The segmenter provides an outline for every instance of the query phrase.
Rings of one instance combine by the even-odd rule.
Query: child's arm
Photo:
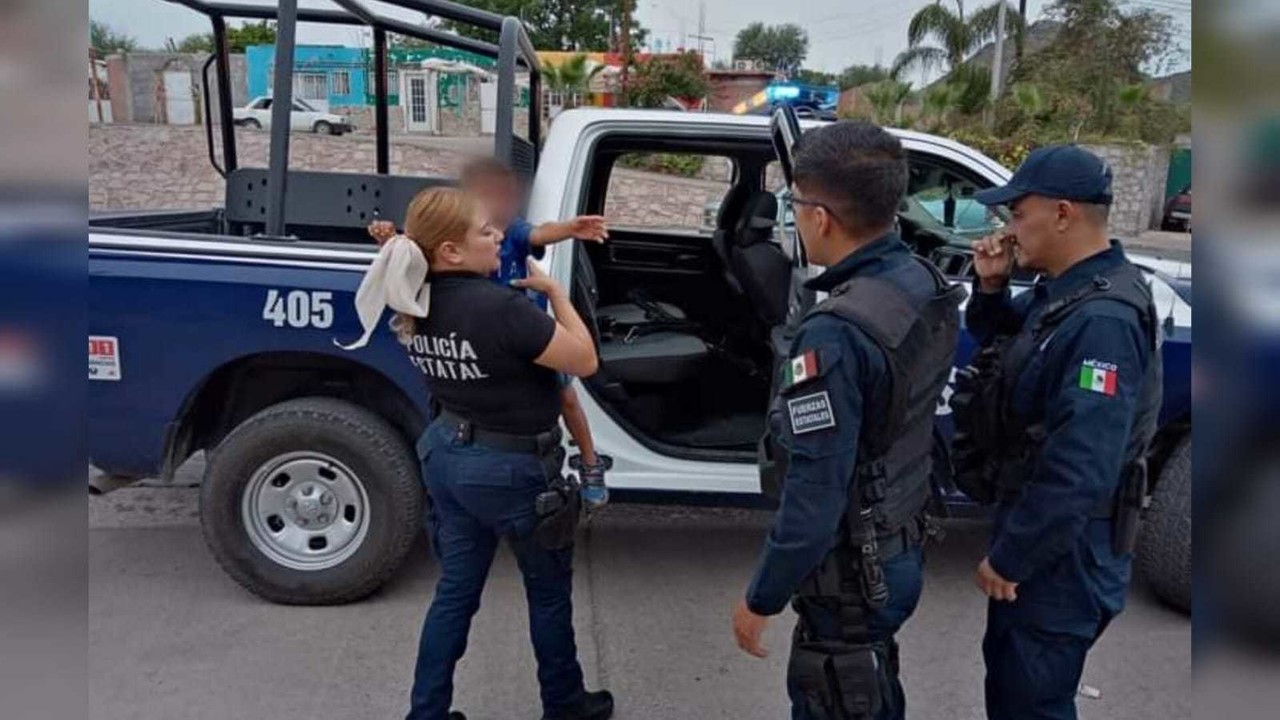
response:
[[[529,234],[530,244],[534,247],[541,247],[563,241],[571,238],[599,242],[603,242],[608,236],[607,224],[604,216],[578,216],[567,221],[561,222],[548,222],[534,227]]]

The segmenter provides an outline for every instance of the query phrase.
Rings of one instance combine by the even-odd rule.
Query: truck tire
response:
[[[264,409],[235,428],[210,454],[201,490],[200,505],[202,533],[210,551],[225,572],[249,591],[274,603],[305,605],[343,604],[363,598],[381,586],[401,565],[422,527],[423,495],[416,459],[396,429],[372,412],[343,400],[317,397],[292,400]]]
[[[333,125],[326,121],[319,121],[315,123],[313,130],[315,134],[329,135],[333,135],[335,134]]]
[[[1157,597],[1162,601],[1184,612],[1191,612],[1192,528],[1192,480],[1191,437],[1189,433],[1178,444],[1165,464],[1155,488],[1139,542],[1137,557],[1139,568]]]
[[[239,125],[246,128],[254,130],[259,130],[263,127],[258,120],[251,118],[240,121]]]

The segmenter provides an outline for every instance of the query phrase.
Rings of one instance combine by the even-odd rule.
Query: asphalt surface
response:
[[[319,608],[280,607],[258,600],[223,575],[204,547],[198,524],[196,487],[130,487],[89,501],[89,716],[97,720],[267,718],[403,718],[420,626],[438,574],[425,542],[418,545],[403,570],[375,596],[351,606]],[[617,719],[731,718],[744,720],[788,717],[783,680],[792,615],[774,620],[765,637],[771,655],[762,662],[737,650],[730,631],[729,612],[749,578],[770,514],[756,511],[618,505],[609,507],[582,530],[576,556],[575,617],[581,658],[590,688],[608,687],[617,696]],[[982,718],[982,670],[980,650],[986,600],[971,586],[972,570],[982,555],[987,531],[981,522],[948,522],[946,541],[930,550],[923,604],[900,638],[910,718],[930,720]],[[1083,682],[1101,692],[1100,698],[1079,697],[1081,718],[1140,720],[1190,717],[1192,703],[1189,619],[1160,605],[1138,584],[1125,611],[1091,654]],[[521,584],[512,555],[504,548],[498,556],[472,630],[469,649],[457,672],[455,706],[475,720],[538,718],[536,679]],[[184,468],[178,482],[195,483],[200,471],[198,460]]]

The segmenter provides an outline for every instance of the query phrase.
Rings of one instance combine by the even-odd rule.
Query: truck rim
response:
[[[250,540],[257,549],[276,563],[296,570],[317,571],[334,567],[348,559],[359,549],[367,534],[369,523],[367,494],[357,475],[335,458],[315,451],[298,451],[284,454],[271,459],[253,473],[242,496],[242,518]]]

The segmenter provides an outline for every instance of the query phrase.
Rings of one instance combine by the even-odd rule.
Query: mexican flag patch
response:
[[[816,351],[810,350],[789,360],[786,369],[783,386],[790,387],[797,385],[817,377],[819,373],[818,355]]]
[[[1116,392],[1118,369],[1115,364],[1107,363],[1094,360],[1085,360],[1080,371],[1079,388],[1113,397]]]

